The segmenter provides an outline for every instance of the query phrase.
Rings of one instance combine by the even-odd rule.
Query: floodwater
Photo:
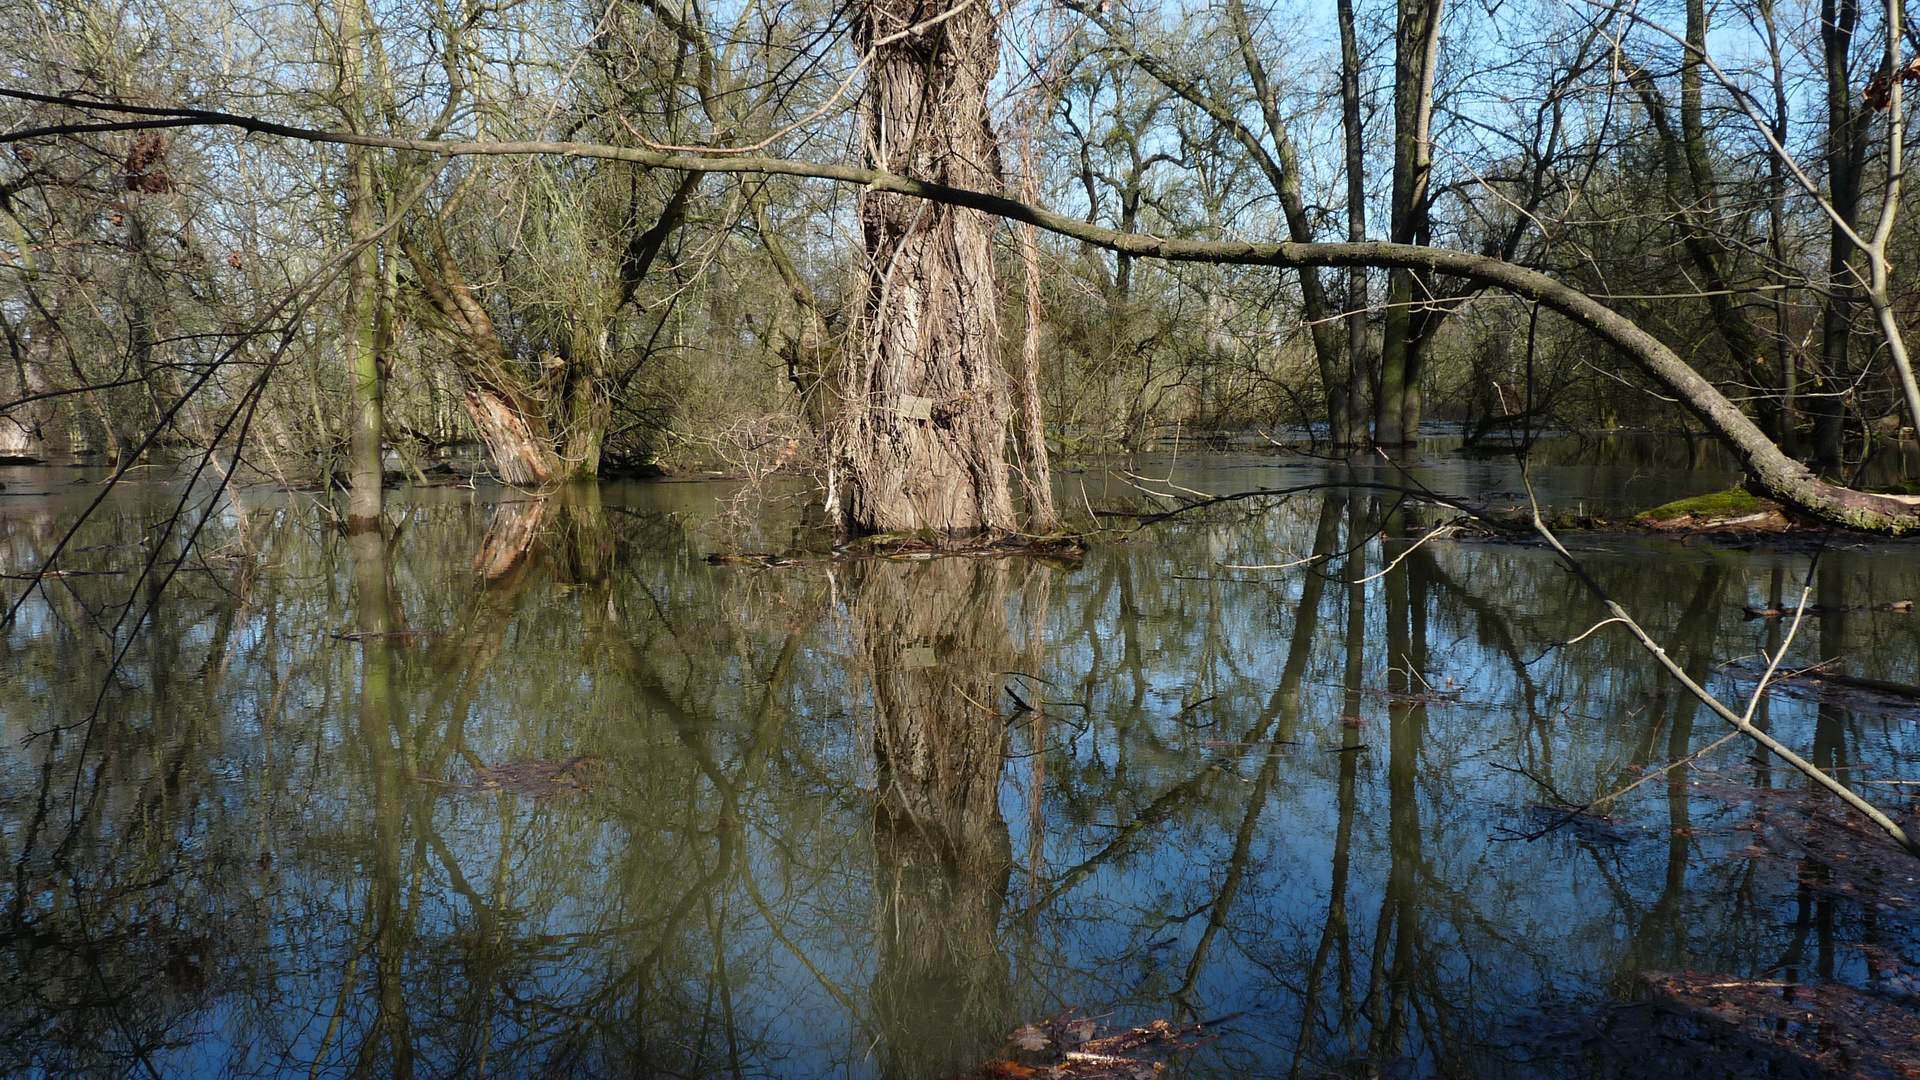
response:
[[[1638,972],[1683,968],[1747,978],[1831,977],[1894,994],[1920,949],[1884,905],[1813,894],[1755,859],[1746,789],[1799,783],[1735,741],[1632,791],[1598,819],[1538,835],[1556,797],[1586,803],[1708,745],[1726,730],[1667,683],[1617,626],[1565,647],[1604,613],[1542,549],[1462,537],[1394,539],[1450,515],[1365,488],[1231,504],[1096,545],[1079,564],[966,558],[709,565],[712,550],[785,550],[808,541],[790,504],[744,504],[722,483],[606,485],[539,501],[489,486],[396,494],[387,542],[339,536],[307,497],[259,490],[217,507],[170,581],[141,568],[173,566],[182,540],[163,531],[181,492],[160,482],[119,488],[73,538],[58,576],[22,598],[25,582],[98,489],[72,469],[8,469],[0,499],[0,582],[19,615],[0,635],[1,1075],[951,1077],[994,1057],[1017,1025],[1075,1008],[1110,1025],[1234,1017],[1168,1066],[1179,1077],[1633,1076],[1636,1065],[1584,1049],[1580,1019],[1633,996]],[[1740,702],[1786,626],[1741,610],[1792,603],[1808,580],[1808,555],[1576,535],[1587,565],[1697,679]],[[1869,610],[1920,593],[1920,562],[1908,544],[1844,545],[1822,554],[1811,581],[1816,604],[1787,662],[1839,659],[1857,676],[1920,684],[1920,615]],[[1797,686],[1757,708],[1771,732],[1899,810],[1920,767],[1913,712]],[[1727,485],[1731,473],[1572,449],[1531,475],[1543,499],[1566,509],[1644,505]],[[1201,492],[1291,486],[1350,474],[1300,457],[1186,455],[1127,463]],[[1526,500],[1512,462],[1438,456],[1413,473],[1436,490],[1506,507]],[[1143,504],[1110,470],[1062,474],[1062,499],[1101,511]]]

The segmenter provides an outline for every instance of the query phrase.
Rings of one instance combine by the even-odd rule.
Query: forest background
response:
[[[1527,444],[1540,430],[1705,429],[1734,448],[1762,488],[1792,494],[1797,458],[1841,482],[1912,429],[1919,402],[1905,350],[1917,237],[1902,204],[1909,32],[1900,2],[1601,4],[1577,0],[1289,4],[771,2],[767,0],[283,5],[134,2],[4,4],[5,155],[0,157],[0,451],[17,456],[88,455],[130,469],[172,449],[215,451],[218,467],[286,482],[340,476],[357,492],[347,517],[377,521],[379,476],[477,442],[498,478],[518,485],[713,461],[754,475],[813,465],[829,498],[853,474],[852,523],[1014,527],[991,490],[960,493],[969,513],[874,509],[873,431],[975,424],[972,446],[894,449],[907,457],[952,454],[980,489],[1004,452],[1031,523],[1052,524],[1043,478],[1048,452],[1147,447],[1177,432],[1249,431],[1344,450],[1408,445],[1423,422],[1452,421],[1470,443]],[[925,295],[948,298],[913,341],[893,289],[903,263],[945,261]],[[946,352],[961,373],[944,394],[875,377],[894,357]],[[967,211],[882,193],[878,173],[993,196]],[[1833,513],[1900,531],[1914,523],[1911,503],[1841,501]],[[894,156],[887,123],[913,94],[911,147]],[[976,212],[1051,206],[1044,230]],[[974,238],[914,248],[932,216]]]

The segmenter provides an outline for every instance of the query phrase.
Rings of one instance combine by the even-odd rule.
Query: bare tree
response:
[[[1399,0],[1395,34],[1394,133],[1390,239],[1396,244],[1425,245],[1431,238],[1434,97],[1444,0]],[[1435,296],[1431,276],[1415,268],[1397,268],[1389,276],[1379,372],[1380,388],[1376,402],[1374,440],[1378,445],[1395,447],[1417,443],[1422,409],[1421,381],[1437,313],[1427,302]]]

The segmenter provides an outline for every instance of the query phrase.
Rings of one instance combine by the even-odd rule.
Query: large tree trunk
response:
[[[378,251],[373,241],[375,211],[371,151],[363,146],[348,146],[347,153],[346,199],[349,243],[356,246],[345,272],[346,292],[342,346],[349,382],[349,485],[347,526],[351,533],[379,531],[383,510],[384,365],[375,324],[380,301]],[[365,46],[367,14],[363,0],[338,0],[338,101],[351,131],[363,130],[367,116]]]
[[[1792,346],[1790,293],[1781,288],[1772,294],[1774,361],[1779,370],[1781,390],[1780,419],[1775,435],[1777,444],[1790,456],[1799,455],[1798,370],[1797,350]],[[1775,142],[1785,147],[1789,136],[1789,109],[1784,47],[1779,36],[1774,0],[1757,0],[1756,9],[1765,28],[1768,56],[1770,61],[1773,112],[1769,119],[1769,129]],[[1776,265],[1787,266],[1787,173],[1780,155],[1768,155],[1768,253]]]
[[[499,480],[509,485],[534,488],[545,487],[562,477],[562,464],[546,432],[545,416],[520,388],[502,387],[497,381],[470,378],[462,399],[486,451],[489,462]]]
[[[1341,78],[1342,119],[1346,168],[1348,242],[1357,243],[1366,241],[1365,143],[1361,112],[1361,71],[1352,0],[1336,0],[1342,53]],[[1372,343],[1368,324],[1369,286],[1366,268],[1355,267],[1348,270],[1347,316],[1348,385],[1346,389],[1347,433],[1350,444],[1358,446],[1366,441],[1367,422],[1366,411],[1372,376]]]
[[[1854,0],[1821,0],[1821,37],[1827,85],[1826,158],[1829,200],[1836,216],[1853,226],[1858,226],[1862,178],[1868,150],[1870,110],[1856,103],[1851,55],[1860,10]],[[1859,297],[1860,274],[1854,263],[1855,249],[1846,229],[1833,222],[1829,232],[1828,280],[1822,311],[1821,360],[1808,410],[1814,414],[1814,451],[1817,464],[1829,474],[1843,466],[1847,393],[1854,375],[1850,348],[1854,313]]]
[[[10,401],[32,398],[42,399],[28,405],[17,405],[0,414],[0,455],[35,457],[49,457],[68,428],[61,421],[66,410],[61,409],[44,358],[46,349],[37,335],[24,334],[25,319],[18,328],[0,312],[0,337],[4,337],[10,356],[6,377],[0,377],[0,394]]]
[[[848,351],[839,457],[845,468],[844,525],[857,532],[931,531],[951,535],[1012,531],[1015,523],[1004,450],[1011,398],[999,355],[999,298],[990,242],[995,219],[976,211],[867,190],[860,207],[867,262],[867,289],[854,342]],[[858,37],[874,54],[865,118],[865,144],[873,167],[950,186],[995,192],[1001,188],[997,146],[987,113],[987,92],[997,67],[997,35],[992,6],[946,0],[924,5],[899,0],[871,0],[862,9]],[[910,26],[945,19],[908,33]]]
[[[465,281],[436,222],[424,238],[402,234],[401,246],[421,291],[435,317],[432,326],[449,345],[465,382],[463,400],[497,477],[504,483],[524,487],[542,487],[571,476],[556,448],[537,385],[522,374],[499,339],[491,317]]]
[[[1430,234],[1432,152],[1431,129],[1439,29],[1444,0],[1400,0],[1396,37],[1395,144],[1391,214],[1392,242],[1425,246]],[[1430,274],[1415,268],[1397,268],[1390,274],[1380,368],[1380,391],[1376,401],[1375,443],[1386,447],[1417,444],[1422,410],[1421,383],[1430,330],[1438,323],[1427,302],[1434,296]]]
[[[1029,224],[1018,226],[1026,299],[1026,327],[1022,346],[1020,376],[1020,408],[1026,457],[1022,467],[1023,490],[1030,527],[1036,532],[1049,532],[1060,525],[1052,490],[1049,451],[1047,447],[1039,381],[1040,356],[1044,314],[1044,296],[1037,227]],[[1038,202],[1038,186],[1030,139],[1025,151],[1029,167],[1023,179],[1023,195],[1029,202]]]

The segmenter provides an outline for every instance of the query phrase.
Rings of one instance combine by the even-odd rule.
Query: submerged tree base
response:
[[[783,554],[747,552],[709,554],[706,558],[710,564],[772,567],[816,564],[861,559],[927,559],[944,556],[977,557],[1003,557],[1022,556],[1076,562],[1088,551],[1087,539],[1081,534],[1061,531],[1040,535],[982,533],[971,536],[955,536],[932,530],[875,534],[835,546],[830,554],[806,551]]]
[[[934,555],[1036,555],[1078,558],[1085,553],[1088,544],[1081,534],[1065,531],[1036,535],[983,532],[969,536],[946,534],[931,529],[909,532],[880,533],[860,538],[835,549],[845,555],[890,556]]]

